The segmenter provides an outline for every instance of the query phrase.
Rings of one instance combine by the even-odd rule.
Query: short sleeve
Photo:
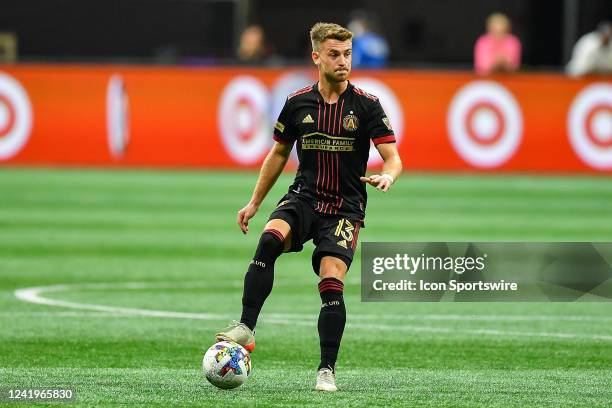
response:
[[[291,110],[292,112],[291,104],[289,99],[287,99],[280,113],[277,121],[274,127],[273,139],[277,142],[284,144],[291,144],[295,141],[296,137],[295,138],[296,133],[291,124]]]
[[[372,110],[372,114],[366,128],[368,136],[373,142],[376,145],[383,143],[395,143],[396,141],[394,133],[391,124],[382,107],[379,100],[375,100]]]

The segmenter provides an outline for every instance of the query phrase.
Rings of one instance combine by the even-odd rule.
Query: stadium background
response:
[[[202,1],[139,0],[102,2],[7,0],[0,7],[0,31],[14,33],[18,40],[18,60],[0,65],[0,259],[1,385],[15,387],[73,386],[81,405],[124,404],[292,405],[529,406],[606,406],[612,398],[611,313],[609,303],[501,304],[456,303],[360,304],[358,267],[352,270],[347,281],[349,320],[338,367],[340,392],[333,396],[311,395],[318,346],[315,327],[318,299],[308,251],[280,259],[275,288],[260,323],[253,378],[237,392],[222,392],[206,384],[198,370],[201,356],[213,333],[239,313],[241,279],[267,215],[290,181],[291,171],[282,176],[244,238],[235,225],[235,213],[248,200],[262,159],[271,145],[271,128],[286,94],[314,80],[307,58],[307,28],[320,19],[346,24],[351,10],[361,8],[376,15],[392,50],[389,70],[353,70],[354,82],[379,96],[398,134],[406,173],[387,196],[370,193],[367,228],[359,235],[362,241],[608,241],[612,236],[612,110],[610,77],[567,78],[562,72],[574,42],[612,12],[607,1],[422,1],[354,2]],[[521,73],[478,77],[471,72],[472,48],[487,15],[499,9],[510,16],[524,47]],[[246,66],[233,58],[241,32],[249,23],[261,24],[278,57],[270,65]]]

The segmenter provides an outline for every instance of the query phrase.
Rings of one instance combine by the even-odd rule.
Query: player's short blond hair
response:
[[[310,35],[313,51],[319,51],[321,43],[328,39],[334,39],[340,41],[352,40],[353,33],[344,27],[334,23],[317,22],[310,30]]]

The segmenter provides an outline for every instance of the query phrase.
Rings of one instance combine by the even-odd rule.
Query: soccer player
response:
[[[319,277],[318,287],[322,303],[318,321],[321,356],[318,368],[315,390],[336,391],[334,369],[346,319],[346,312],[343,297],[344,279],[352,261],[357,242],[359,230],[363,225],[366,206],[366,183],[386,193],[401,173],[402,165],[395,143],[394,133],[378,99],[350,83],[352,33],[344,27],[329,23],[317,23],[311,28],[312,59],[319,72],[318,82],[289,94],[274,129],[275,144],[264,160],[252,197],[248,204],[238,212],[237,223],[244,234],[248,233],[248,224],[284,168],[295,143],[300,164],[294,181],[269,218],[245,277],[241,320],[216,335],[216,341],[229,340],[237,342],[251,352],[255,346],[254,331],[260,311],[273,286],[275,260],[283,253],[301,251],[305,242],[312,239],[315,247],[312,257],[312,268]],[[371,143],[373,142],[384,161],[382,174],[364,177]]]

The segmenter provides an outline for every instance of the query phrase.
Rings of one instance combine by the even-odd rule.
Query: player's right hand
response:
[[[237,218],[237,223],[244,235],[248,233],[248,222],[257,212],[258,208],[255,204],[249,203],[245,207],[238,211]]]

